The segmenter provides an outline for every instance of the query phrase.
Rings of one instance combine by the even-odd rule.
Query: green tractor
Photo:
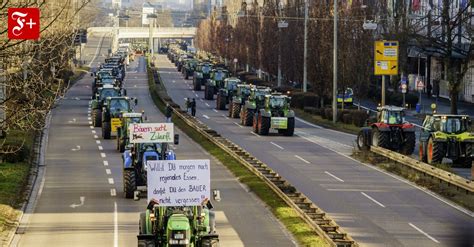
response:
[[[122,113],[120,117],[121,122],[121,126],[117,127],[117,143],[116,147],[119,152],[123,153],[125,149],[125,147],[129,145],[129,125],[135,123],[143,123],[146,118],[145,116],[144,118],[144,113],[130,112],[131,113],[125,112],[127,113]]]
[[[231,102],[229,105],[229,117],[233,118],[237,118],[240,116],[241,108],[245,103],[247,101],[251,91],[254,87],[253,85],[241,84],[237,84],[237,89],[231,100]]]
[[[140,213],[138,243],[138,247],[217,247],[219,244],[219,237],[215,231],[215,215],[212,209],[212,204],[208,201],[200,206],[159,206],[155,200],[151,200],[145,212]]]
[[[254,87],[250,90],[250,94],[248,98],[248,99],[243,105],[240,112],[240,116],[241,124],[244,126],[252,126],[254,114],[260,109],[264,107],[265,97],[265,95],[271,94],[271,89],[267,87]]]
[[[92,117],[93,126],[96,127],[101,127],[102,125],[102,109],[103,103],[106,99],[108,97],[116,97],[123,96],[127,95],[125,89],[121,89],[117,87],[113,87],[112,85],[105,85],[102,87],[97,89],[97,93],[95,94],[93,99],[91,103],[92,115],[91,113]]]
[[[200,91],[203,84],[205,84],[208,79],[210,79],[210,75],[212,68],[212,64],[207,62],[203,63],[201,63],[197,65],[193,75],[193,87],[195,91]]]
[[[112,134],[116,132],[118,127],[122,125],[120,117],[122,113],[127,112],[132,112],[131,99],[127,97],[107,97],[103,104],[102,111],[102,135],[103,139],[110,139]],[[137,104],[137,100],[135,97],[135,105]]]
[[[294,111],[290,109],[291,98],[286,95],[279,94],[273,93],[275,94],[265,95],[264,108],[261,109],[254,114],[253,123],[253,128],[254,132],[260,135],[268,135],[271,128],[272,129],[276,129],[278,133],[287,136],[293,136],[294,132],[295,124],[295,116]]]
[[[233,97],[235,94],[237,90],[237,86],[242,83],[240,79],[232,77],[233,78],[226,78],[223,83],[221,88],[219,88],[219,89],[216,96],[216,109],[221,110],[225,110],[226,106]]]
[[[228,71],[224,69],[219,68],[214,70],[211,73],[211,78],[206,81],[205,87],[204,98],[207,100],[213,100],[215,94],[217,93],[218,89],[223,88],[224,81],[228,76]]]
[[[425,117],[419,139],[419,156],[420,160],[429,164],[441,163],[444,157],[452,160],[453,164],[468,168],[471,166],[474,156],[474,133],[470,132],[472,123],[470,117],[466,115],[454,115],[434,114]]]
[[[182,69],[182,72],[186,80],[189,79],[190,76],[194,76],[193,75],[198,63],[198,60],[194,59],[190,59],[186,61]]]

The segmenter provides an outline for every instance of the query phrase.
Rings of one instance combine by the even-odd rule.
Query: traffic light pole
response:
[[[338,32],[337,34],[338,26],[338,1],[334,0],[334,35],[333,42],[334,40],[333,49],[333,96],[332,106],[333,114],[333,123],[336,123],[337,119],[337,89],[338,69],[338,65],[337,61],[338,55]]]

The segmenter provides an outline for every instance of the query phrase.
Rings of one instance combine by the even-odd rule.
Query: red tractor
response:
[[[362,128],[357,137],[357,145],[360,150],[368,150],[372,146],[376,146],[395,151],[407,155],[411,155],[414,151],[416,140],[414,125],[405,121],[404,115],[404,108],[392,106],[385,106],[381,107],[378,107],[377,115],[377,119],[375,123],[369,123],[367,127]]]

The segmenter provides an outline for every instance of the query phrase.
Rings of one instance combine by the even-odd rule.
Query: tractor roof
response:
[[[129,100],[129,97],[119,96],[115,96],[117,97],[107,97],[108,100],[116,99],[121,100],[122,99]]]
[[[235,81],[239,83],[241,82],[241,80],[235,77],[229,77],[231,78],[226,78],[225,81]]]
[[[387,105],[385,106],[377,107],[377,110],[382,111],[382,110],[395,111],[403,111],[406,109],[402,107],[394,106]]]
[[[114,89],[115,88],[114,85],[110,84],[106,84],[101,87],[104,89]]]
[[[142,113],[133,112],[131,113],[124,113],[123,112],[122,117],[127,118],[129,118],[142,117]]]

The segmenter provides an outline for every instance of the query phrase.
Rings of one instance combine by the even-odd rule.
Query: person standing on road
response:
[[[186,111],[188,114],[191,107],[191,102],[189,98],[186,98],[185,103]]]
[[[173,110],[169,103],[167,103],[165,113],[166,121],[167,123],[171,123],[171,119]]]
[[[196,102],[194,98],[193,97],[191,104],[191,113],[193,117],[195,117],[196,111]]]

